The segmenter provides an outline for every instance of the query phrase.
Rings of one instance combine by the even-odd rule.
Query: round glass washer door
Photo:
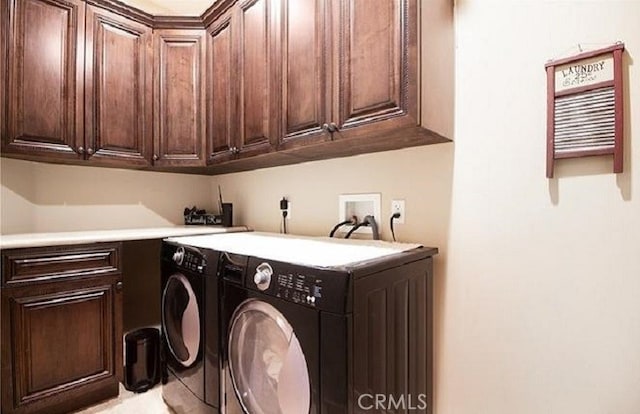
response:
[[[265,302],[254,299],[249,299],[241,304],[234,313],[229,334],[229,367],[235,392],[245,412],[253,414],[304,414],[309,413],[311,402],[309,375],[305,357],[299,342],[290,324],[276,308]]]
[[[167,339],[168,347],[174,358],[184,367],[189,367],[196,361],[200,345],[200,314],[196,296],[191,285],[188,280],[183,274],[177,273],[169,278],[165,286],[162,297],[162,322],[164,333]]]

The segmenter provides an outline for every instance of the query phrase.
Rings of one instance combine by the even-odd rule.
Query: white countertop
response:
[[[38,233],[29,233],[5,235],[0,235],[0,249],[8,249],[78,244],[133,240],[156,239],[163,239],[169,237],[189,236],[233,232],[248,231],[247,227],[243,226],[226,228],[219,226],[175,226],[171,227],[146,228],[126,229],[85,231]]]
[[[220,237],[212,236],[196,236],[169,238],[168,241],[191,246],[244,255],[314,267],[333,268],[342,267],[377,259],[422,247],[420,244],[394,243],[382,241],[367,240],[341,239],[325,237],[315,237],[255,232],[248,232],[225,235]]]

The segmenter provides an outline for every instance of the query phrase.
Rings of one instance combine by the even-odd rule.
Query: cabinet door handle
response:
[[[94,150],[92,148],[88,148],[87,151],[86,151],[88,155],[92,155],[94,154]]]
[[[77,153],[80,154],[84,154],[85,151],[83,147],[81,146],[77,148]]]
[[[332,133],[338,131],[338,128],[336,124],[335,123],[331,123],[329,124],[325,123],[322,127],[325,131]]]
[[[160,160],[159,159],[159,156],[156,154],[153,155],[153,160],[156,161]]]
[[[124,282],[121,281],[117,282],[115,286],[117,291],[121,291],[123,288],[123,283]]]

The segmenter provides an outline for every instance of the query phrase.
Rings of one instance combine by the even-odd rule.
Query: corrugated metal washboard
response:
[[[611,154],[614,156],[614,172],[618,173],[622,172],[623,114],[622,91],[622,74],[621,59],[624,48],[622,42],[610,47],[580,54],[572,57],[548,62],[546,66],[548,87],[547,128],[547,177],[552,178],[555,159]]]

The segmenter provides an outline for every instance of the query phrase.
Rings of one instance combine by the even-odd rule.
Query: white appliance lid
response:
[[[385,257],[421,247],[423,246],[419,244],[393,243],[383,241],[365,240],[341,239],[325,237],[314,237],[255,232],[247,233],[233,233],[213,235],[178,237],[168,238],[167,241],[195,247],[261,258],[283,262],[313,267],[342,267]]]

